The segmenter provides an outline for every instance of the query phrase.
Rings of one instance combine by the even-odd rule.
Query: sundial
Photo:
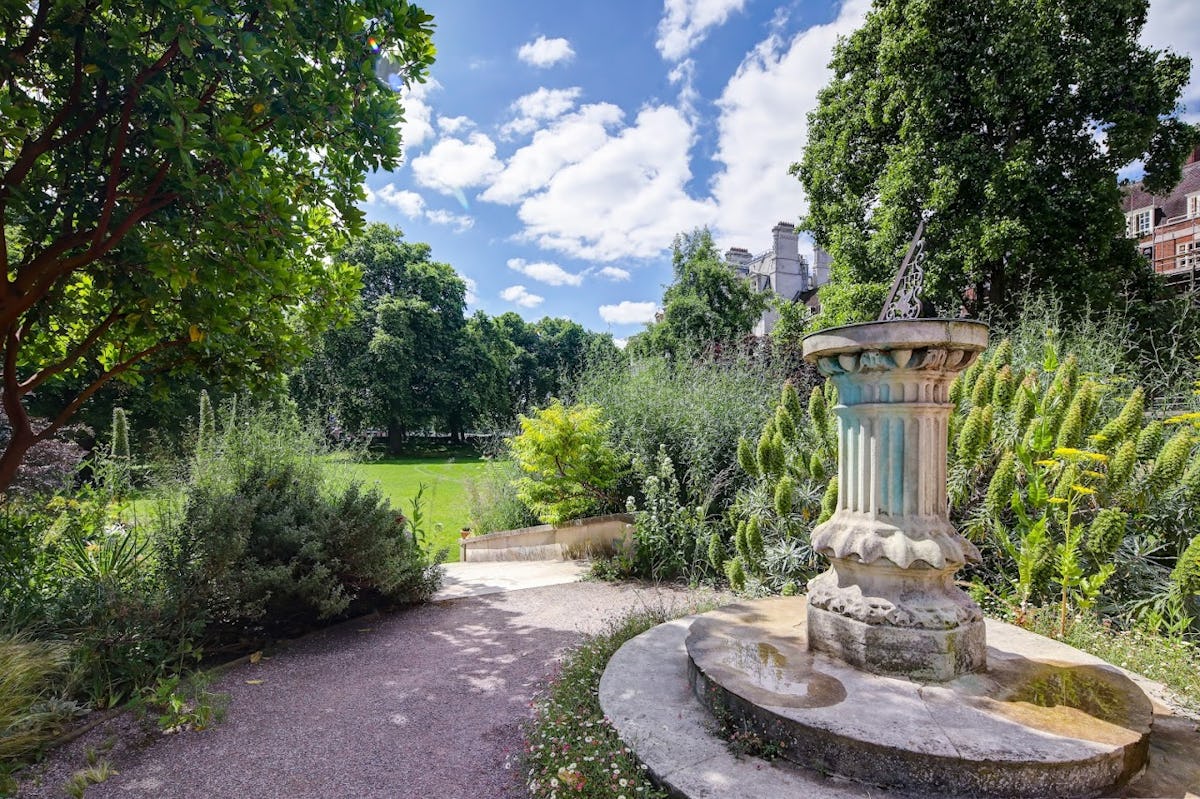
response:
[[[936,317],[936,310],[920,296],[923,287],[925,252],[924,226],[931,213],[923,212],[910,246],[900,266],[877,321],[924,318]]]

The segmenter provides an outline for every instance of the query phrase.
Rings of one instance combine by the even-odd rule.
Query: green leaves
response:
[[[300,359],[318,334],[343,318],[354,293],[354,277],[328,256],[364,219],[356,204],[365,170],[398,165],[398,94],[374,76],[374,57],[364,45],[361,23],[349,32],[339,24],[347,7],[370,22],[401,82],[422,80],[432,58],[429,17],[402,0],[339,3],[317,0],[298,14],[294,5],[230,1],[194,4],[91,4],[70,0],[48,6],[45,23],[32,23],[26,5],[0,9],[1,51],[29,42],[25,57],[0,60],[0,191],[9,299],[0,303],[0,327],[25,330],[12,355],[27,386],[43,383],[65,399],[50,415],[73,410],[72,400],[111,379],[136,382],[143,371],[160,376],[196,363],[212,379],[236,375],[266,383]],[[13,464],[16,452],[0,468],[0,485]]]
[[[555,399],[548,407],[520,417],[521,433],[509,441],[514,456],[525,475],[517,484],[518,496],[546,523],[554,524],[614,505],[618,502],[614,490],[625,467],[624,459],[606,442],[607,424],[599,407],[586,405],[569,407]]]
[[[1012,295],[1025,287],[1058,292],[1074,316],[1118,304],[1127,277],[1146,270],[1132,245],[1125,240],[1115,174],[1138,158],[1147,160],[1147,185],[1171,186],[1186,152],[1200,140],[1197,130],[1177,119],[1177,101],[1187,80],[1186,58],[1145,48],[1138,41],[1145,20],[1144,3],[1113,2],[1094,8],[1077,3],[1053,7],[1021,0],[1001,0],[979,7],[958,4],[877,0],[861,26],[837,44],[831,61],[832,77],[818,96],[803,157],[790,168],[803,184],[811,204],[802,224],[833,257],[832,283],[821,289],[822,312],[813,327],[863,320],[874,314],[923,210],[935,212],[926,227],[925,294],[937,307],[952,317],[964,301],[975,314],[987,309],[1012,319],[1022,312]],[[1095,130],[1105,131],[1105,148],[1095,145]]]
[[[676,237],[673,257],[675,278],[664,294],[662,318],[630,341],[631,352],[641,355],[669,353],[678,356],[695,355],[713,344],[737,341],[749,334],[767,306],[767,294],[755,290],[748,281],[738,276],[720,256],[707,229],[698,229]]]

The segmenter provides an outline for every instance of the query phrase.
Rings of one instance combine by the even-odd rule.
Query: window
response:
[[[1176,247],[1175,269],[1192,269],[1200,265],[1200,248],[1197,247],[1197,242],[1193,241],[1192,242],[1178,243]]]
[[[1138,236],[1148,234],[1151,230],[1152,210],[1145,210],[1133,214],[1133,233]]]
[[[1200,215],[1200,193],[1187,196],[1187,217],[1194,218]]]

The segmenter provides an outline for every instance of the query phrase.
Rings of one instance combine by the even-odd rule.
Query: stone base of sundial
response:
[[[948,682],[929,683],[868,673],[808,647],[805,597],[743,602],[702,615],[692,623],[686,639],[690,683],[697,699],[727,725],[750,731],[796,765],[875,786],[940,795],[992,797],[1088,797],[1112,795],[1146,766],[1153,705],[1136,684],[1109,666],[1049,659],[1021,637],[993,636],[986,671],[962,675]]]

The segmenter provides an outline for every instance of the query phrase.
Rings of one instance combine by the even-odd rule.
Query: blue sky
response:
[[[426,0],[421,4],[435,16],[438,57],[429,82],[405,92],[405,163],[396,171],[367,177],[367,218],[400,226],[409,240],[430,242],[435,259],[452,264],[470,285],[469,308],[499,314],[512,309],[531,321],[547,315],[566,317],[621,339],[639,331],[651,316],[670,276],[669,247],[674,234],[707,224],[721,249],[739,245],[757,253],[769,248],[771,227],[779,220],[794,221],[807,209],[803,190],[786,168],[800,157],[817,91],[828,80],[827,63],[836,38],[855,29],[869,8],[869,1],[759,0]],[[1200,59],[1200,4],[1193,0],[1154,0],[1143,40]],[[1200,120],[1200,67],[1195,66],[1185,100],[1189,120]]]

